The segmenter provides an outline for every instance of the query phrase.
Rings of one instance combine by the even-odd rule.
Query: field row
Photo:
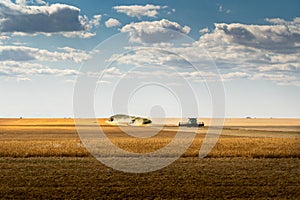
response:
[[[292,139],[286,138],[282,139],[278,138],[220,138],[217,144],[208,155],[208,157],[242,157],[265,158],[288,158],[292,157],[296,158],[300,158],[300,139]],[[23,141],[0,141],[0,157],[48,157],[55,156],[78,157],[85,157],[90,155],[79,139],[73,140],[59,139],[61,140],[46,140],[38,141],[40,140],[30,141],[31,140]],[[139,140],[128,138],[129,139],[112,138],[111,141],[119,147],[127,151],[137,153],[147,153],[155,151],[165,146],[170,142],[169,138]],[[197,157],[203,141],[203,138],[196,138],[188,149],[183,155],[185,157]],[[109,152],[111,150],[107,149],[105,151]],[[112,156],[116,156],[118,155],[110,154]]]
[[[299,187],[300,163],[300,159],[294,158],[266,159],[238,158],[209,158],[205,159],[189,158],[182,158],[170,165],[158,171],[150,173],[136,174],[120,172],[107,167],[96,160],[92,158],[60,157],[53,157],[39,158],[0,158],[0,167],[1,171],[0,186],[0,194],[1,198],[13,199],[238,199],[242,197],[248,199],[299,199],[300,193]]]
[[[91,156],[80,140],[74,126],[2,126],[0,130],[0,157],[50,157],[54,156],[59,157],[86,157]],[[278,137],[278,133],[274,132],[259,131],[233,130],[227,129],[223,131],[217,143],[207,157],[241,157],[264,158],[300,158],[300,137],[287,137],[283,138]],[[127,127],[123,128],[113,127],[104,127],[103,130],[110,141],[116,146],[129,152],[138,153],[148,153],[156,151],[168,145],[173,139],[177,131],[163,130],[156,135],[149,138],[135,138],[123,132],[130,131],[131,134],[149,134],[153,129],[142,127]],[[197,157],[203,141],[207,129],[201,129],[183,155],[183,157]],[[100,155],[119,156],[110,147],[105,146],[105,142],[99,139],[96,148],[102,149],[99,153]],[[174,148],[169,150],[164,156],[173,156],[181,146],[185,144],[185,138],[178,140]],[[87,134],[93,133],[94,129],[87,127],[86,130]],[[279,136],[287,135],[291,136],[291,133],[286,133],[282,132]]]

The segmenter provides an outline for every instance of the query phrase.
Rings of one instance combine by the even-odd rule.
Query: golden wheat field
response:
[[[4,198],[35,198],[40,199],[47,198],[86,199],[118,198],[133,199],[159,199],[226,198],[244,198],[253,199],[262,198],[297,199],[300,195],[300,119],[226,119],[222,133],[217,143],[205,159],[198,159],[198,154],[209,126],[198,130],[191,145],[179,160],[165,168],[152,173],[134,174],[120,172],[105,166],[96,160],[86,149],[77,134],[73,119],[0,119],[0,164],[1,170],[0,177],[0,195]],[[146,133],[152,127],[122,127],[110,126],[105,123],[106,119],[98,119],[103,131],[112,143],[127,151],[137,153],[147,153],[155,151],[167,145],[173,139],[177,132],[178,119],[167,119],[168,124],[153,137],[145,138],[135,138],[124,133],[124,129],[141,134]],[[83,125],[83,130],[92,131],[98,123],[94,121]],[[203,120],[207,125],[210,119]],[[184,129],[187,133],[190,129]]]

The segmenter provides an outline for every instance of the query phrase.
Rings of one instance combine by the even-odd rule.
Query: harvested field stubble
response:
[[[93,158],[57,157],[50,157],[46,158],[0,158],[1,177],[0,180],[0,194],[1,198],[44,199],[62,198],[71,199],[187,199],[225,199],[232,198],[255,199],[297,199],[300,195],[299,184],[300,166],[300,159],[291,158],[271,159],[267,158],[263,159],[243,158],[209,158],[205,159],[191,158],[181,158],[171,165],[161,170],[152,173],[136,174],[130,174],[116,171],[106,167]]]

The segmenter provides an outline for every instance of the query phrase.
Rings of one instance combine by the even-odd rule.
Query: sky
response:
[[[300,118],[300,2],[296,0],[261,1],[257,0],[245,1],[179,0],[146,1],[140,0],[112,1],[86,0],[0,0],[0,117],[74,117],[74,102],[91,103],[97,117],[107,117],[113,114],[122,113],[146,116],[188,116],[211,117],[218,113],[218,103],[224,106],[224,117],[294,117]],[[82,83],[80,78],[95,82],[91,89],[92,94],[76,94]],[[216,85],[223,87],[216,90]],[[93,100],[88,99],[90,95]]]

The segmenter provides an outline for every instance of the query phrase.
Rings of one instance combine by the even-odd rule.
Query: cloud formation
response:
[[[181,33],[182,34],[188,34],[190,31],[190,27],[186,26],[182,26],[176,22],[173,22],[166,19],[163,19],[159,21],[145,21],[134,23],[135,22],[125,25],[125,26],[121,28],[121,32],[129,32],[130,36],[130,42],[147,43],[155,43],[166,42],[182,37]]]
[[[91,19],[89,19],[85,16],[80,16],[80,9],[76,7],[68,5],[62,4],[42,5],[34,6],[30,6],[26,5],[26,1],[17,1],[17,3],[14,3],[10,0],[2,0],[0,3],[0,32],[5,33],[17,33],[30,34],[43,33],[47,34],[60,33],[85,33],[91,32],[92,28],[98,26],[101,19],[101,15],[96,15]],[[88,34],[80,34],[85,38]]]
[[[79,74],[80,73],[76,70],[72,69],[63,69],[51,68],[40,64],[34,63],[25,62],[7,61],[0,61],[0,77],[16,78],[18,80],[30,80],[30,76],[41,75],[65,76],[75,76]]]
[[[167,8],[167,6],[163,6],[147,4],[148,5],[139,5],[121,6],[114,6],[113,9],[120,13],[123,13],[131,17],[136,17],[140,19],[144,16],[149,17],[155,18],[159,13],[158,14],[158,10],[162,9]]]
[[[166,40],[170,34],[164,35],[164,33],[155,29],[146,30],[153,24],[162,27],[161,23],[155,22],[142,22],[135,24],[130,24],[123,27],[121,31],[129,31],[132,40],[144,43],[143,46],[149,50],[141,51],[139,46],[139,51],[134,51],[127,55],[123,55],[120,59],[117,55],[113,55],[111,59],[117,58],[120,64],[124,64],[138,66],[146,66],[150,65],[157,66],[167,66],[176,67],[187,72],[188,77],[197,81],[200,76],[213,79],[217,74],[206,75],[210,73],[209,66],[210,60],[203,50],[207,51],[216,64],[220,71],[223,80],[228,81],[240,78],[252,80],[268,80],[280,85],[289,85],[300,86],[300,18],[295,18],[294,20],[288,21],[281,19],[267,19],[266,25],[251,25],[234,23],[230,24],[221,23],[215,24],[215,28],[212,32],[203,31],[198,41],[180,46],[175,46],[170,43],[151,43],[153,38],[164,38],[154,42],[166,42],[171,40]],[[188,64],[181,59],[184,58],[197,65],[202,73],[195,73],[191,74],[187,68]],[[154,49],[157,47],[172,53],[163,53]]]
[[[271,25],[251,25],[234,23],[232,24],[215,24],[215,29],[211,33],[207,33],[201,36],[199,40],[193,45],[208,50],[210,54],[224,75],[225,78],[233,79],[235,77],[242,77],[254,80],[260,79],[267,80],[277,83],[279,85],[292,85],[299,86],[300,76],[300,18],[296,18],[290,22],[283,19],[275,18],[277,19],[266,19],[267,22],[272,23]],[[197,52],[196,50],[191,52]]]
[[[109,28],[114,27],[122,25],[121,24],[118,20],[113,18],[109,18],[105,23],[105,26]]]
[[[33,60],[42,61],[70,61],[74,62],[79,63],[90,58],[90,55],[84,51],[80,50],[78,50],[68,47],[60,48],[60,51],[50,51],[43,49],[34,48],[25,46],[0,46],[0,61],[29,61]]]
[[[259,49],[263,49],[286,53],[290,53],[298,49],[297,45],[300,41],[300,18],[296,18],[292,21],[287,21],[280,19],[265,19],[269,22],[274,23],[271,25],[249,25],[236,23],[232,24],[224,24],[226,23],[215,24],[216,29],[213,34],[217,36],[221,35],[225,37],[221,40],[227,43],[227,40],[232,43],[255,48]]]
[[[199,33],[204,34],[209,32],[209,31],[208,27],[206,27],[204,28],[199,30]]]

